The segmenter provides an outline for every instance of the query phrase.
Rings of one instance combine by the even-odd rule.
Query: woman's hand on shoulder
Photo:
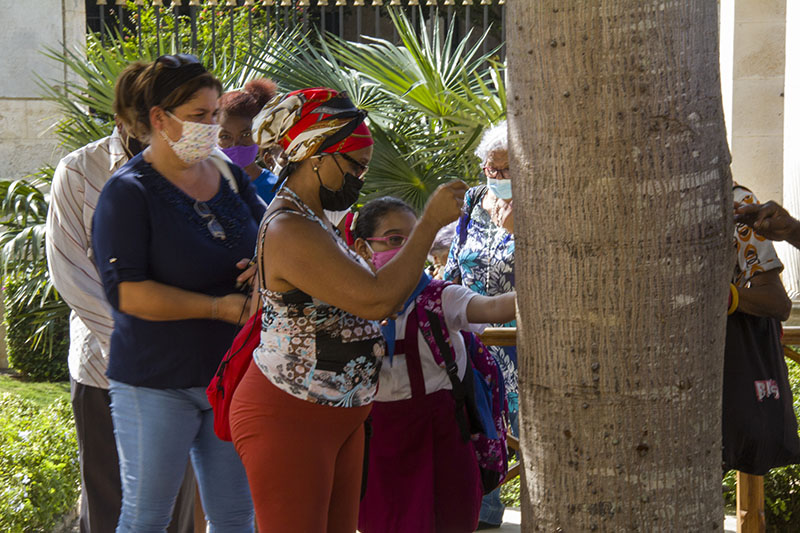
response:
[[[237,289],[241,289],[246,285],[251,286],[255,278],[257,271],[255,261],[248,258],[244,258],[236,263],[237,268],[243,271],[236,279],[236,285]]]
[[[465,194],[468,189],[467,184],[460,180],[455,180],[446,184],[440,185],[429,198],[420,221],[426,221],[435,226],[437,230],[455,220],[460,216],[464,201]]]

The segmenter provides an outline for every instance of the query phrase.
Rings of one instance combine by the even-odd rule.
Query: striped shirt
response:
[[[107,389],[108,383],[106,376],[110,338],[113,328],[113,320],[100,277],[93,260],[91,246],[91,223],[99,195],[105,183],[128,159],[119,132],[115,129],[111,136],[99,140],[70,153],[59,162],[53,178],[46,230],[46,249],[50,276],[58,292],[71,309],[70,322],[70,345],[68,362],[71,377],[81,384]]]

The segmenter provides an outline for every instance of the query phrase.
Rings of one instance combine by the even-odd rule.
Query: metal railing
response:
[[[490,32],[490,38],[483,42],[484,53],[504,40],[506,0],[170,0],[88,0],[87,5],[87,28],[104,36],[112,33],[127,34],[135,38],[141,51],[143,31],[142,18],[144,13],[151,8],[154,12],[155,22],[154,28],[159,54],[163,42],[172,40],[178,50],[196,52],[198,23],[201,19],[211,24],[211,52],[215,54],[222,38],[226,40],[232,57],[237,43],[245,40],[252,43],[254,31],[265,28],[269,31],[291,30],[301,25],[304,30],[313,27],[349,40],[361,41],[363,36],[368,36],[396,41],[397,37],[388,15],[388,9],[405,10],[414,25],[424,31],[432,32],[431,19],[438,18],[443,29],[453,25],[459,40],[470,33]],[[246,18],[245,31],[235,30],[239,18]],[[184,38],[187,27],[190,35]]]

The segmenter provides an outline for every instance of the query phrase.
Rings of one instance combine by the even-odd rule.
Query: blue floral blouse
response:
[[[489,213],[480,205],[486,188],[482,186],[470,189],[466,195],[464,211],[458,224],[445,269],[444,279],[459,283],[482,295],[493,296],[514,291],[514,236],[492,222]],[[518,411],[518,387],[516,347],[488,346],[502,371],[508,396],[509,410],[513,412]],[[517,324],[513,321],[506,324],[495,324],[495,326],[507,326],[512,327]]]

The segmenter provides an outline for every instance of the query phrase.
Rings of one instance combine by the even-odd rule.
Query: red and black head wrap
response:
[[[373,140],[368,128],[364,123],[367,113],[355,107],[346,93],[326,88],[311,88],[292,92],[267,104],[252,122],[256,142],[263,147],[275,144],[281,145],[290,163],[298,162],[321,153],[336,153],[351,152],[373,144]]]

